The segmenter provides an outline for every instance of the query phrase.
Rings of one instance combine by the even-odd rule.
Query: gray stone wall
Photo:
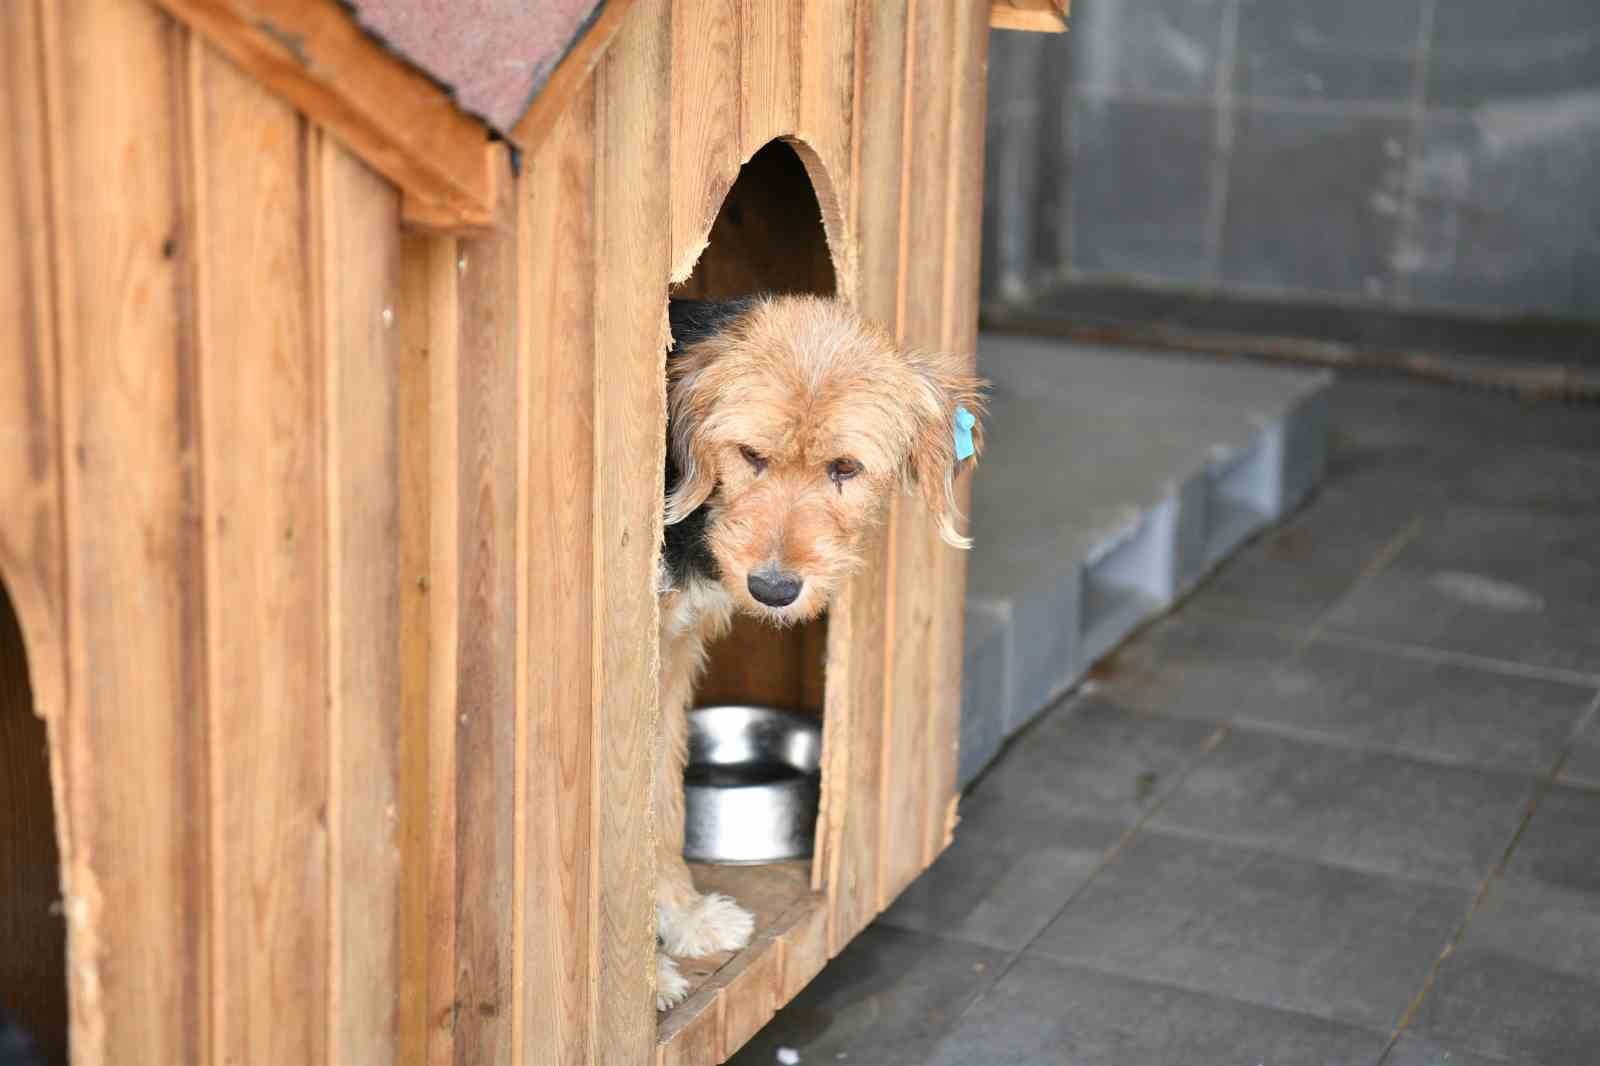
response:
[[[1074,0],[1071,32],[1064,36],[996,32],[991,54],[984,283],[986,300],[1019,301],[1061,282],[1123,280],[1135,285],[1173,285],[1376,306],[1504,315],[1540,314],[1600,319],[1600,0]]]

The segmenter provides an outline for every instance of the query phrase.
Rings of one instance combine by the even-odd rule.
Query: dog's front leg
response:
[[[661,699],[654,796],[657,844],[657,930],[664,952],[671,957],[697,956],[743,948],[753,932],[753,916],[726,895],[697,893],[684,856],[684,771],[688,758],[687,713],[692,697],[692,680],[700,658],[698,646],[678,640],[665,640],[662,648]],[[687,992],[678,982],[662,979],[662,962],[658,960],[658,1009],[673,1005]],[[667,995],[673,985],[677,998]]]

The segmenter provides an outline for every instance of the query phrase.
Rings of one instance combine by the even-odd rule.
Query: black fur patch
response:
[[[710,516],[710,506],[703,504],[677,524],[664,526],[663,561],[673,588],[683,588],[691,578],[719,580],[720,571],[706,541],[706,529]],[[686,348],[716,333],[727,323],[739,317],[754,305],[756,297],[723,301],[669,300],[669,318],[674,344],[668,355],[669,359]],[[679,481],[681,475],[668,444],[664,485],[669,494]]]

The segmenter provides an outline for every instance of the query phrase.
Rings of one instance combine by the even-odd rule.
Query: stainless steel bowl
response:
[[[820,791],[821,725],[817,719],[791,712],[756,706],[718,706],[692,710],[689,715],[689,759],[685,777],[685,857],[692,861],[726,864],[753,864],[805,858],[812,854]]]

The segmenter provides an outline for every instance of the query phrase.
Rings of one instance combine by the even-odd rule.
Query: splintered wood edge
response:
[[[489,131],[480,121],[462,112],[444,90],[366,34],[336,0],[153,0],[163,11],[180,21],[346,146],[352,153],[403,191],[402,219],[432,232],[480,233],[493,227],[499,173],[510,166],[504,146],[488,141]]]
[[[826,901],[822,895],[808,894],[795,901],[772,926],[757,932],[750,945],[733,957],[682,1003],[662,1017],[658,1025],[656,1066],[714,1066],[733,1054],[818,974],[827,958]]]
[[[1070,0],[994,0],[991,7],[990,26],[995,29],[1058,33],[1067,32]]]

